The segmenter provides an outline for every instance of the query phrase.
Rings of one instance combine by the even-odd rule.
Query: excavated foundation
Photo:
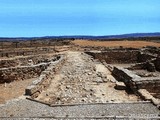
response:
[[[97,51],[85,52],[90,55],[95,59],[97,59],[101,61],[108,68],[109,68],[116,80],[123,82],[128,87],[136,94],[140,96],[143,99],[151,101],[157,106],[159,107],[160,105],[160,68],[159,70],[160,64],[160,51],[157,47],[157,49],[154,48],[153,51],[149,48],[143,48],[145,49],[136,50],[132,50],[126,49],[122,50],[102,51]]]
[[[48,57],[50,56],[41,55],[43,56],[34,56],[26,57],[14,58],[9,60],[5,59],[0,61],[1,65],[0,72],[0,83],[9,83],[13,81],[19,80],[23,80],[33,78],[39,77],[42,72],[43,71],[54,61],[58,60],[61,57],[56,55],[52,56]],[[10,66],[12,67],[9,67]]]
[[[95,48],[86,47],[88,49],[76,48],[76,50],[69,50],[70,47],[59,46],[56,53],[48,51],[47,53],[38,54],[40,51],[35,55],[34,51],[31,55],[8,54],[12,56],[1,56],[0,65],[0,117],[5,117],[13,119],[21,118],[23,117],[27,119],[38,119],[40,118],[45,119],[47,118],[64,119],[68,118],[73,119],[116,119],[159,119],[160,97],[159,95],[160,91],[160,67],[160,51],[158,48],[128,49],[123,48],[109,49],[104,48],[104,51],[90,51]],[[96,48],[97,50],[101,50],[101,48]]]
[[[134,102],[132,103],[143,101],[145,100],[150,101],[159,107],[160,103],[160,67],[160,54],[159,49],[144,48],[142,49],[110,49],[103,51],[96,51],[78,52],[68,51],[61,53],[46,55],[47,54],[36,55],[20,56],[16,56],[12,58],[4,58],[0,60],[0,83],[2,84],[11,83],[15,81],[27,80],[34,78],[33,82],[25,89],[25,95],[27,95],[29,99],[43,103],[51,106],[62,105],[84,104],[105,103],[113,103]]]

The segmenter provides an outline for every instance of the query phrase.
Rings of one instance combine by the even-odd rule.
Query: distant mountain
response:
[[[134,33],[126,34],[116,35],[112,35],[98,36],[83,35],[68,36],[47,36],[43,38],[69,38],[84,39],[112,39],[117,38],[115,39],[122,38],[129,38],[134,37],[132,38],[141,37],[160,37],[160,32],[157,32],[153,33]]]
[[[128,34],[114,35],[98,36],[82,35],[78,35],[62,36],[51,36],[35,37],[14,37],[16,38],[12,37],[14,38],[10,37],[0,37],[0,41],[7,41],[5,40],[10,41],[26,40],[41,39],[62,39],[66,38],[67,39],[71,38],[78,39],[118,39],[127,38],[131,38],[146,37],[160,37],[160,32],[157,32],[153,33],[132,33]]]
[[[128,34],[116,35],[107,36],[110,37],[113,38],[111,37],[115,38],[113,37],[118,38],[122,38],[135,37],[160,37],[160,32],[157,32],[153,33],[134,33]]]

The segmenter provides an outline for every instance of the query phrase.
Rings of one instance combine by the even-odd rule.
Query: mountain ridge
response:
[[[160,32],[156,32],[152,33],[131,33],[127,34],[111,35],[102,35],[98,36],[90,35],[71,35],[55,36],[50,36],[34,37],[0,37],[0,41],[7,39],[10,40],[8,39],[13,40],[24,40],[39,39],[47,39],[58,38],[56,39],[60,38],[58,39],[62,38],[66,38],[70,39],[68,38],[81,39],[115,39],[130,38],[145,37],[160,37]]]

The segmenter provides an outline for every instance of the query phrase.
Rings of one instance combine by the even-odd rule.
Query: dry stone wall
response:
[[[155,58],[157,57],[151,54],[148,54],[144,52],[145,53],[141,52],[140,52],[137,57],[138,57],[137,62],[139,63],[149,61]]]
[[[33,98],[39,97],[38,96],[42,91],[43,90],[49,86],[51,81],[54,77],[55,74],[57,74],[55,73],[59,71],[59,68],[60,70],[65,61],[66,60],[65,55],[61,55],[60,59],[54,62],[51,62],[51,63],[47,68],[46,70],[42,72],[38,79],[34,81],[33,82],[31,85],[26,88],[25,93],[25,94],[30,96]]]
[[[158,57],[157,57],[154,63],[156,68],[156,70],[160,71],[160,56]]]
[[[28,79],[32,78],[37,77],[41,74],[41,72],[45,70],[49,64],[50,63],[42,63],[40,64],[39,64],[31,66],[16,67],[6,68],[1,68],[0,71],[0,83],[11,82],[17,80],[21,80]]]
[[[133,72],[128,70],[121,67],[114,67],[112,73],[117,79],[117,80],[122,81],[126,83],[127,83],[131,80],[133,79],[137,79],[138,77],[138,79],[141,77],[135,74],[133,74]]]
[[[14,67],[19,65],[19,61],[17,60],[10,60],[6,59],[8,60],[0,60],[0,68]]]
[[[18,50],[14,49],[16,50],[1,50],[0,53],[0,57],[10,57],[21,56],[34,55],[41,54],[45,54],[47,51],[47,53],[51,53],[52,51],[52,53],[56,51],[55,50],[54,48],[37,48],[33,49],[29,49],[31,50],[25,49],[27,50],[22,50],[16,49]]]
[[[85,52],[88,54],[92,56],[93,56],[94,59],[97,59],[104,63],[104,60],[108,65],[107,66],[114,64],[129,64],[133,63],[136,65],[133,65],[127,69],[125,69],[122,67],[117,67],[116,65],[112,65],[115,67],[112,67],[111,71],[114,77],[119,81],[123,81],[126,85],[126,86],[130,88],[138,95],[143,96],[140,91],[142,90],[146,90],[150,95],[152,99],[149,100],[155,104],[155,105],[160,106],[160,93],[159,95],[160,89],[160,77],[156,75],[156,76],[149,77],[151,76],[143,77],[141,77],[137,75],[132,71],[130,70],[133,70],[146,73],[154,73],[158,74],[158,71],[160,71],[160,58],[159,51],[149,52],[149,50],[145,48],[144,49],[138,50],[120,50],[114,51],[116,50],[110,51],[99,51]]]
[[[137,79],[132,80],[135,82],[137,89],[145,89],[152,93],[158,93],[160,90],[160,78],[158,77],[143,77],[145,78],[141,77],[143,78]]]
[[[5,61],[4,64],[0,67],[4,67],[5,64],[5,68],[0,68],[0,83],[11,82],[15,80],[21,80],[28,79],[32,78],[37,77],[41,74],[41,72],[45,70],[51,63],[52,62],[57,60],[61,58],[60,57],[59,55],[53,55],[55,56],[51,56],[50,58],[46,56],[36,56],[20,58],[11,60],[3,60]],[[7,66],[12,65],[16,67],[9,67]],[[23,66],[16,66],[17,64],[21,65]],[[0,64],[2,62],[1,60]],[[29,61],[30,60],[32,61]],[[30,63],[31,62],[33,63]]]
[[[145,89],[152,93],[157,94],[159,93],[160,89],[160,78],[158,77],[141,77],[126,69],[119,67],[114,67],[112,74],[119,80],[123,81],[126,85],[130,87],[134,92],[138,92],[136,91],[140,89]]]
[[[108,63],[110,64],[110,63],[114,64],[127,63],[136,63],[138,59],[138,57],[137,57],[139,53],[139,51],[135,50],[127,51],[129,50],[119,51],[115,50],[117,51],[112,50],[114,51],[103,51],[93,52],[95,51],[91,52],[86,52],[87,54],[92,55],[95,59],[99,59],[100,61],[104,60]]]
[[[147,61],[141,63],[137,63],[134,65],[133,65],[127,69],[134,70],[139,70],[143,69],[148,71],[151,72],[160,71],[160,57],[156,57],[158,58],[152,58],[151,60],[147,60]]]
[[[41,55],[33,55],[35,56],[31,55],[33,56],[24,56],[16,58],[8,59],[4,59],[0,60],[0,68],[17,67],[15,66],[26,66],[35,65],[41,63],[45,63],[49,62],[55,58],[56,60],[56,56],[54,55],[55,56]]]
[[[147,51],[139,50],[109,50],[107,51],[95,51],[85,52],[88,54],[92,56],[93,56],[93,58],[101,60],[99,61],[104,61],[104,60],[109,64],[122,64],[137,63],[144,63],[148,61],[152,61],[157,58],[156,63],[155,63],[157,67],[160,63],[160,57],[157,57],[157,55],[149,53],[145,52]],[[159,67],[158,68],[159,70]]]

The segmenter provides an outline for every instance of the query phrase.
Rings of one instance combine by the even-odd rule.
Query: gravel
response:
[[[134,117],[139,116],[158,117],[159,114],[160,116],[160,111],[155,106],[150,103],[142,103],[144,102],[136,103],[112,103],[98,104],[86,105],[66,106],[52,107],[36,102],[25,99],[21,99],[19,100],[15,100],[11,101],[6,104],[0,106],[0,117],[5,117],[22,118],[26,117],[25,118],[33,117],[31,118],[41,118],[43,117],[48,118],[52,117],[61,118],[67,118],[65,117],[74,118],[83,118],[88,117],[88,118],[112,116],[130,116]]]

